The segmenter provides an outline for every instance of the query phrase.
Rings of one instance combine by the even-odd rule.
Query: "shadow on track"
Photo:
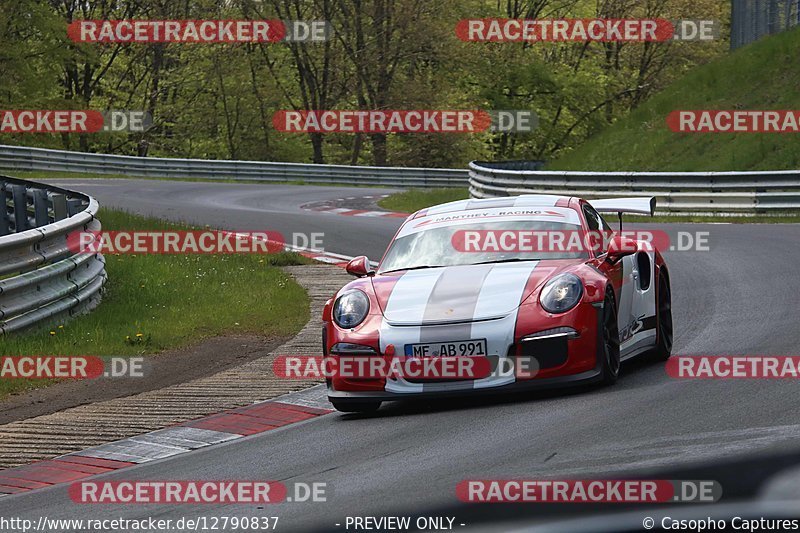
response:
[[[637,383],[634,379],[637,374],[641,376],[643,371],[650,369],[663,370],[664,363],[651,360],[646,357],[638,357],[622,363],[622,371],[619,381],[611,386],[602,386],[597,384],[575,385],[538,391],[524,391],[492,395],[484,393],[476,396],[468,396],[444,397],[440,399],[412,399],[385,402],[379,410],[371,413],[338,413],[340,421],[355,421],[365,419],[376,419],[403,416],[420,415],[437,412],[459,411],[511,404],[531,403],[560,398],[590,394],[600,394],[638,387]]]

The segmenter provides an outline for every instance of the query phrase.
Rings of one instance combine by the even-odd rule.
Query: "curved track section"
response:
[[[327,482],[329,502],[312,504],[285,503],[265,510],[249,506],[95,506],[88,510],[92,517],[164,517],[230,515],[279,515],[286,532],[318,528],[338,530],[346,515],[414,514],[456,504],[455,487],[460,480],[475,478],[597,477],[605,474],[630,475],[662,468],[686,468],[726,458],[757,457],[800,448],[799,398],[795,381],[708,380],[684,381],[667,378],[662,365],[634,363],[624,366],[622,379],[610,388],[475,401],[465,400],[416,404],[389,404],[373,416],[329,415],[299,425],[105,476],[109,479],[260,479]],[[794,355],[800,343],[800,329],[796,324],[796,296],[800,291],[800,268],[795,247],[799,227],[790,225],[674,225],[666,231],[709,231],[710,251],[665,252],[672,275],[676,354],[749,354]],[[322,213],[298,213],[301,203],[341,195],[341,189],[310,187],[258,187],[218,184],[135,183],[127,181],[86,182],[82,188],[110,206],[116,202],[141,212],[238,229],[269,228],[284,231],[326,231],[326,247],[348,255],[366,252],[377,258],[401,220],[340,217]],[[88,511],[71,503],[64,486],[0,499],[0,514],[72,518]],[[381,189],[350,193],[381,194]]]
[[[317,186],[210,183],[154,180],[93,179],[89,180],[53,180],[53,182],[81,190],[93,195],[104,206],[132,211],[136,213],[190,223],[240,231],[270,230],[280,232],[290,241],[292,233],[325,232],[325,250],[352,256],[366,253],[372,259],[379,259],[389,239],[403,220],[396,218],[343,217],[331,212],[315,212],[301,208],[305,204],[340,198],[344,194],[354,196],[387,194],[397,191],[393,189],[375,189]]]

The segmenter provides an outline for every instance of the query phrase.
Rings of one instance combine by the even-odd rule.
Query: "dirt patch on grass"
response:
[[[0,425],[15,421],[53,413],[72,407],[117,398],[130,396],[207,376],[267,355],[291,337],[267,338],[254,335],[231,335],[207,339],[194,345],[180,349],[167,350],[157,355],[143,356],[145,361],[145,376],[140,378],[101,378],[89,380],[64,381],[12,395],[0,400]]]

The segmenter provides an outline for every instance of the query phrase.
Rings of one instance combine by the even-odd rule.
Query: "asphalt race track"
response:
[[[800,393],[792,380],[671,380],[661,364],[625,364],[620,382],[609,388],[481,401],[454,400],[430,404],[387,404],[374,416],[332,414],[289,427],[102,476],[106,479],[261,479],[328,483],[327,503],[285,503],[264,508],[255,506],[77,505],[68,498],[66,485],[0,499],[0,515],[57,518],[176,517],[268,515],[280,517],[278,531],[295,531],[315,528],[344,531],[345,515],[422,514],[456,506],[455,487],[463,479],[620,476],[657,470],[688,468],[715,460],[800,450]],[[667,231],[709,231],[710,251],[664,252],[671,271],[675,328],[674,355],[797,355],[800,341],[797,312],[800,292],[799,227],[791,225],[673,225]],[[132,180],[58,180],[58,184],[94,195],[101,204],[177,220],[239,230],[277,230],[284,233],[324,231],[326,250],[351,255],[366,254],[377,260],[402,219],[348,217],[302,210],[299,206],[311,201],[384,193],[389,190],[279,185],[250,185]],[[481,513],[501,515],[495,506],[483,505]]]
[[[327,251],[353,256],[367,253],[374,260],[379,260],[387,243],[403,219],[371,218],[367,219],[315,212],[301,209],[304,204],[344,197],[394,193],[395,189],[373,189],[342,187],[325,187],[290,185],[273,185],[188,182],[184,181],[136,180],[119,179],[105,180],[52,180],[54,184],[92,194],[102,206],[120,208],[140,214],[195,224],[241,231],[279,231],[289,241],[293,232],[307,233],[325,232]]]

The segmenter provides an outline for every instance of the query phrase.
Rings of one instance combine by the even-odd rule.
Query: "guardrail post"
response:
[[[28,220],[27,205],[27,194],[26,187],[19,185],[11,185],[12,194],[13,210],[14,218],[15,232],[18,233],[31,228]]]
[[[10,219],[8,215],[7,200],[7,184],[4,182],[0,182],[0,236],[8,235],[10,232]]]
[[[68,211],[67,203],[67,199],[64,194],[54,193],[51,198],[53,208],[53,212],[54,222],[62,220],[69,216]]]
[[[35,227],[40,227],[49,224],[47,191],[40,189],[35,189],[33,193],[34,215]]]
[[[77,213],[83,210],[83,201],[76,199],[67,199],[67,210],[68,216],[72,216]]]

